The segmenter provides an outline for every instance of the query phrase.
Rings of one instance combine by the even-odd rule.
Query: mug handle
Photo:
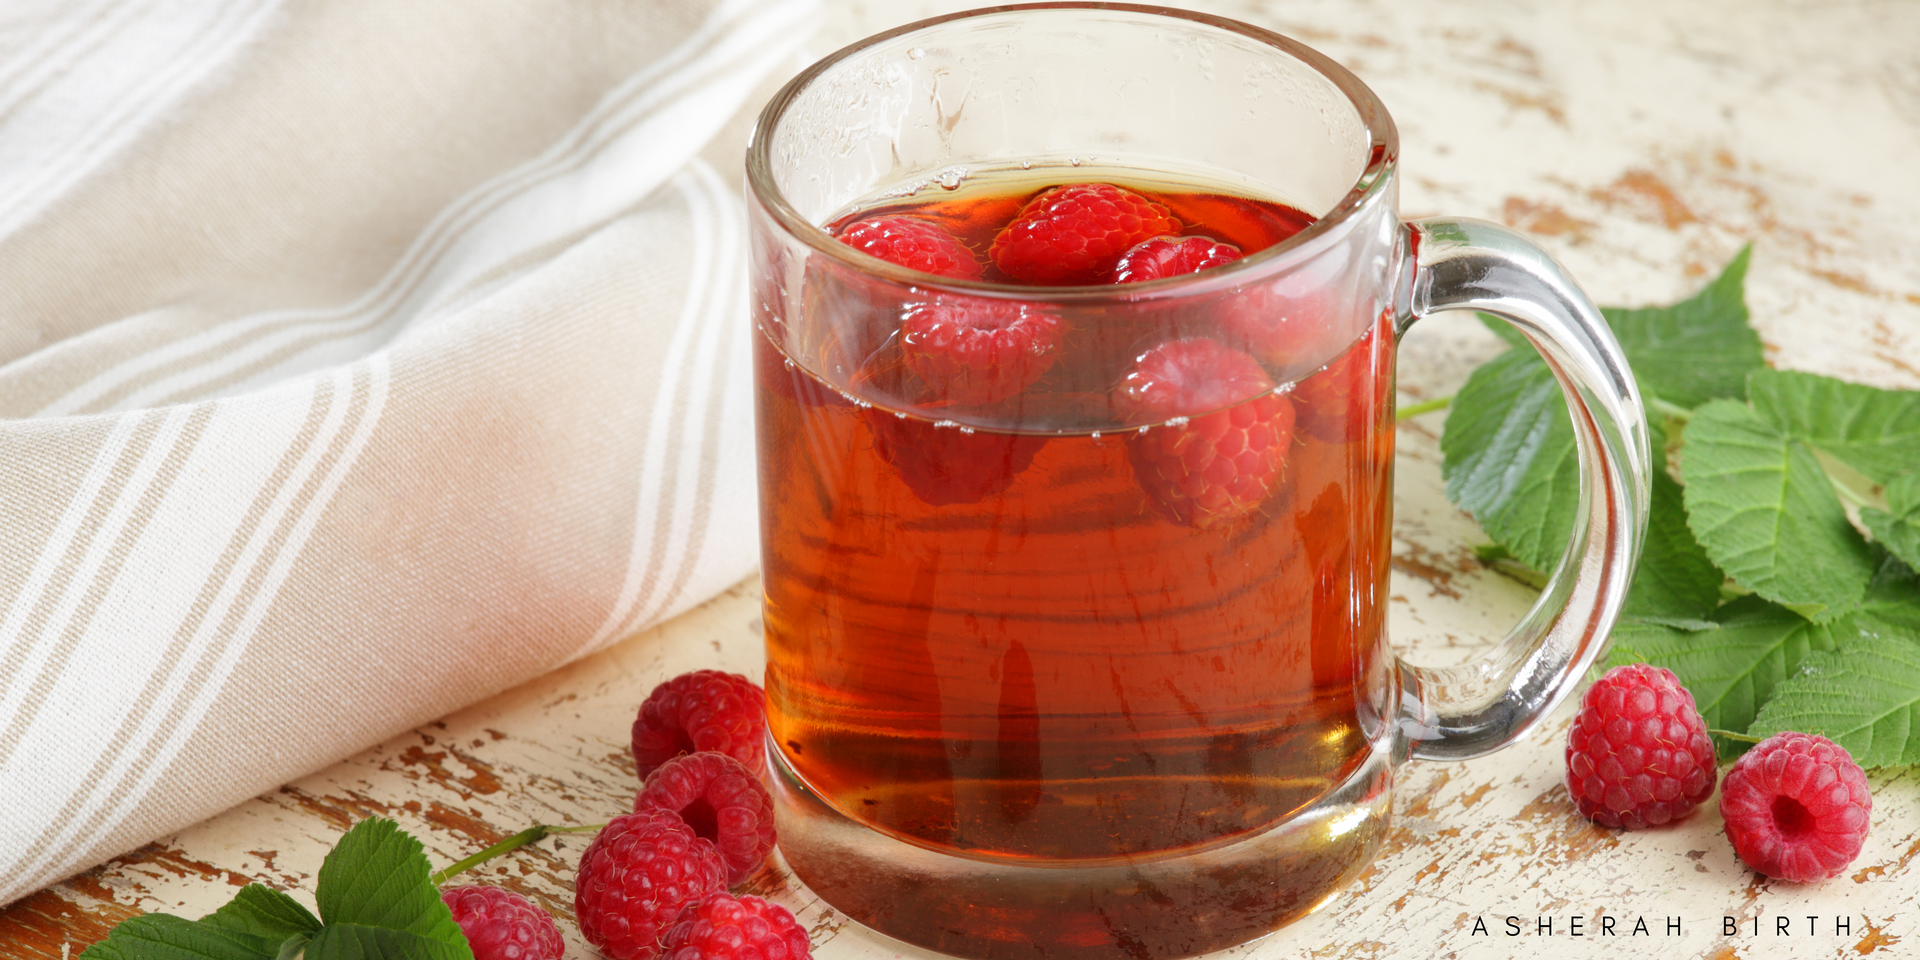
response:
[[[1422,317],[1441,310],[1469,309],[1497,315],[1517,327],[1540,352],[1560,385],[1571,412],[1580,467],[1578,505],[1571,541],[1535,605],[1497,647],[1473,661],[1455,667],[1429,668],[1398,662],[1401,696],[1396,737],[1401,755],[1429,759],[1461,760],[1494,752],[1526,734],[1568,696],[1606,646],[1632,579],[1647,524],[1650,477],[1649,433],[1639,392],[1623,351],[1596,307],[1544,250],[1514,230],[1486,221],[1438,216],[1401,225],[1401,269],[1395,307],[1397,334]]]

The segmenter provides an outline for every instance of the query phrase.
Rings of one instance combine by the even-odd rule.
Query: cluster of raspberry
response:
[[[701,669],[659,684],[642,704],[632,730],[632,749],[641,782],[632,813],[609,821],[582,854],[575,885],[575,918],[585,939],[612,960],[730,960],[752,957],[768,960],[799,960],[810,956],[809,936],[787,909],[756,896],[729,893],[762,867],[776,844],[771,797],[764,783],[765,698],[762,689],[741,675]],[[479,960],[561,960],[565,944],[551,916],[519,895],[497,887],[463,886],[442,891]]]

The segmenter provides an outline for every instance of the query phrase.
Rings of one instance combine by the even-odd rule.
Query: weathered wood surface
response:
[[[1538,235],[1602,303],[1645,304],[1685,295],[1749,240],[1756,244],[1748,291],[1755,322],[1776,365],[1920,389],[1920,138],[1920,6],[1860,1],[1827,4],[1633,1],[1607,5],[1450,0],[1430,3],[1221,1],[1190,5],[1268,26],[1310,42],[1350,66],[1384,97],[1403,131],[1406,214],[1452,213],[1505,221]],[[1401,770],[1393,831],[1379,860],[1318,913],[1273,937],[1222,956],[1289,958],[1676,956],[1710,958],[1920,956],[1915,916],[1920,880],[1920,780],[1912,771],[1874,775],[1873,835],[1849,874],[1812,887],[1766,882],[1736,862],[1713,803],[1673,829],[1624,834],[1593,827],[1572,813],[1560,780],[1566,711],[1532,737],[1497,756],[1455,765],[1414,763]],[[634,709],[656,681],[697,666],[758,671],[757,583],[747,582],[679,620],[235,808],[215,819],[31,896],[0,912],[0,958],[66,958],[139,911],[203,914],[255,879],[308,897],[322,855],[355,818],[379,812],[423,838],[437,864],[449,863],[532,823],[596,823],[628,809],[635,786],[626,740]],[[1474,562],[1477,527],[1445,502],[1438,473],[1437,414],[1402,427],[1391,626],[1397,645],[1418,663],[1459,662],[1520,616],[1533,593]],[[1470,319],[1438,318],[1415,328],[1401,356],[1402,402],[1448,394],[1498,345]],[[775,869],[751,887],[797,910],[827,960],[929,956],[851,925]],[[559,835],[480,871],[569,919],[571,874],[586,838]],[[892,24],[963,5],[872,0],[837,4],[815,53]],[[570,957],[595,957],[566,920]]]

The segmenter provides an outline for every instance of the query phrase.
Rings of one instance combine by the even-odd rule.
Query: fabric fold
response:
[[[0,159],[0,228],[0,904],[675,615],[744,577],[756,563],[743,215],[738,194],[738,143],[775,74],[790,69],[818,11],[814,0],[721,0],[622,4],[209,0],[164,14],[130,2],[79,3],[49,12],[0,50]]]

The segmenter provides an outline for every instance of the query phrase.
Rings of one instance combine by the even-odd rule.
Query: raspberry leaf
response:
[[[304,947],[304,960],[424,960],[470,960],[473,956],[463,937],[457,946],[440,940],[393,928],[347,923],[325,925]]]
[[[1811,652],[1831,650],[1836,646],[1835,632],[1774,603],[1750,595],[1723,606],[1703,628],[1691,630],[1669,624],[1628,619],[1614,630],[1610,666],[1643,661],[1672,670],[1696,699],[1696,704],[1709,728],[1745,732],[1759,710]]]
[[[1761,369],[1750,375],[1748,391],[1755,411],[1786,435],[1823,452],[1878,483],[1886,483],[1920,465],[1920,391],[1884,390],[1807,373]]]
[[[200,923],[216,929],[259,936],[282,941],[299,934],[310,934],[321,926],[320,921],[302,905],[285,893],[256,883],[242,888],[229,903],[202,919]]]
[[[1715,398],[1746,398],[1749,373],[1765,368],[1761,340],[1748,323],[1749,314],[1744,302],[1743,285],[1752,249],[1744,247],[1714,280],[1693,297],[1669,306],[1638,309],[1602,308],[1602,312],[1619,341],[1640,384],[1669,403],[1690,409]]]
[[[151,914],[128,919],[114,927],[107,937],[87,948],[80,956],[80,960],[277,960],[281,940],[240,931],[220,929],[203,923],[163,914]]]
[[[1682,487],[1662,469],[1653,470],[1648,528],[1640,563],[1623,608],[1623,616],[1697,620],[1708,617],[1720,603],[1720,589],[1726,578],[1694,537],[1687,523]]]
[[[326,931],[340,925],[383,928],[415,934],[422,939],[455,948],[454,956],[471,960],[471,949],[430,878],[431,869],[421,843],[401,830],[395,822],[382,818],[366,818],[349,830],[326,857],[318,874],[316,893],[320,916],[327,924],[312,942],[318,946],[329,936]],[[318,958],[312,945],[306,956]]]
[[[1454,399],[1442,436],[1443,474],[1449,499],[1475,516],[1487,533],[1527,566],[1551,571],[1566,548],[1578,499],[1578,471],[1572,427],[1559,386],[1537,354],[1529,348],[1510,350],[1476,369]]]
[[[1684,500],[1690,527],[1710,558],[1740,584],[1813,620],[1831,619],[1856,605],[1875,570],[1869,545],[1851,525],[1813,451],[1741,403],[1717,399],[1696,410],[1688,424],[1680,463],[1686,485]]]
[[[1862,507],[1859,517],[1877,542],[1910,567],[1920,567],[1920,470],[1896,477],[1886,485],[1885,494],[1888,509],[1884,511],[1870,507]]]
[[[1811,654],[1802,661],[1799,673],[1782,684],[1754,720],[1749,732],[1760,737],[1785,731],[1818,732],[1846,749],[1863,768],[1920,764],[1920,647],[1910,631],[1899,631],[1879,615],[1862,616],[1860,634],[1833,651]],[[1920,607],[1908,619],[1920,620]]]

